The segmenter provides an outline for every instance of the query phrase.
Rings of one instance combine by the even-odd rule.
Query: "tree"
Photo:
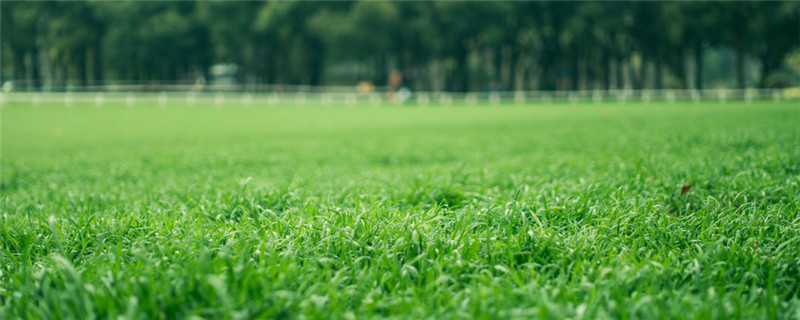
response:
[[[260,10],[255,22],[255,30],[262,34],[268,48],[268,55],[262,58],[271,59],[272,63],[269,73],[269,80],[280,83],[317,85],[321,83],[324,57],[324,49],[323,42],[312,31],[308,23],[309,18],[320,8],[317,4],[301,2],[270,2]]]
[[[309,27],[318,38],[322,39],[333,61],[339,61],[353,59],[365,61],[370,65],[372,82],[384,83],[391,68],[396,70],[398,63],[398,57],[401,46],[399,40],[402,32],[400,11],[395,3],[389,2],[356,2],[347,11],[339,10],[334,11],[326,9],[318,11],[309,21]]]
[[[99,77],[100,59],[99,39],[101,39],[103,30],[99,21],[95,19],[92,10],[87,3],[78,2],[74,3],[58,3],[53,9],[53,17],[47,22],[47,41],[49,45],[49,54],[54,66],[57,79],[65,83],[76,79],[80,85],[87,85],[87,80],[91,77],[93,81]]]
[[[322,85],[331,80],[332,67],[362,70],[356,80],[370,79],[381,85],[392,70],[403,72],[405,84],[419,90],[447,90],[452,91],[530,89],[610,89],[628,85],[638,88],[663,88],[662,79],[671,79],[670,86],[702,89],[713,66],[720,64],[719,52],[735,51],[733,81],[738,88],[747,86],[748,65],[761,65],[759,87],[768,85],[767,77],[781,74],[786,55],[800,46],[800,4],[793,2],[569,2],[301,2],[138,2],[134,1],[110,2],[79,1],[75,2],[5,2],[0,8],[3,79],[17,79],[20,87],[37,88],[55,83],[90,84],[100,81],[122,82],[193,81],[208,74],[211,64],[232,63],[240,66],[239,82]]]
[[[788,54],[800,46],[800,3],[794,2],[785,2],[783,3],[760,3],[756,12],[761,15],[761,19],[755,21],[761,25],[751,25],[752,28],[758,31],[758,36],[755,37],[755,42],[753,46],[755,54],[759,59],[762,65],[760,86],[766,86],[765,79],[778,70]]]
[[[196,4],[196,17],[202,25],[208,32],[212,59],[218,63],[231,63],[241,66],[243,71],[240,75],[240,81],[244,81],[246,77],[257,78],[267,72],[265,60],[259,57],[266,55],[267,50],[265,42],[255,30],[255,22],[258,12],[265,5],[259,2],[233,2],[203,1]]]
[[[50,4],[44,3],[8,2],[1,5],[0,12],[1,25],[0,25],[2,45],[10,58],[11,78],[17,80],[25,80],[21,85],[31,87],[38,85],[39,79],[38,65],[36,61],[39,54],[37,40],[43,32],[43,25],[47,18],[47,8]]]

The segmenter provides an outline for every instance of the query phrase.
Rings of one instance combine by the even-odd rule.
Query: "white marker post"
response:
[[[676,100],[676,95],[674,91],[672,90],[670,90],[666,92],[666,96],[668,101],[670,104],[674,104]]]
[[[71,92],[67,92],[64,97],[64,103],[66,107],[71,107],[73,100],[72,94]]]
[[[220,107],[224,105],[225,99],[224,93],[220,92],[217,92],[215,96],[215,105],[218,107]]]
[[[167,104],[168,100],[167,96],[165,92],[161,92],[159,93],[158,102],[161,107],[165,107]]]
[[[417,96],[417,103],[422,106],[427,106],[429,103],[430,99],[428,94],[426,93],[419,93]]]
[[[468,93],[465,97],[465,102],[469,105],[471,106],[476,104],[477,102],[477,98],[476,94],[472,93]]]
[[[186,98],[186,102],[189,107],[194,106],[196,102],[196,97],[194,92],[188,92]]]
[[[499,93],[495,92],[492,92],[489,97],[490,103],[492,105],[499,105],[501,100]]]
[[[526,101],[526,94],[522,91],[517,91],[515,94],[514,99],[517,104],[524,104]]]
[[[295,104],[299,106],[305,105],[307,100],[307,97],[305,93],[297,93],[295,96]]]
[[[322,104],[328,106],[332,104],[333,99],[331,94],[329,93],[325,93],[321,96],[321,100]]]
[[[451,105],[452,103],[452,98],[450,95],[446,94],[441,94],[440,97],[440,104],[445,105]]]
[[[135,97],[132,93],[128,93],[127,97],[126,98],[126,103],[128,107],[132,107],[135,105],[136,101]]]
[[[375,93],[374,93],[370,95],[370,102],[372,106],[378,106],[381,104],[382,100],[379,94]]]
[[[95,106],[98,107],[98,108],[103,106],[104,104],[104,98],[103,93],[96,93],[95,96]]]
[[[244,93],[241,98],[242,100],[242,104],[246,106],[250,106],[252,103],[252,94],[248,92],[246,93]]]

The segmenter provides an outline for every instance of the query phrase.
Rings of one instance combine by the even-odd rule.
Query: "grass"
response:
[[[798,318],[800,313],[800,111],[794,102],[750,104],[614,104],[445,107],[167,107],[33,107],[7,104],[2,110],[2,172],[0,191],[0,318],[246,319],[255,318],[360,319],[364,318],[505,319]],[[681,195],[683,185],[693,186]]]

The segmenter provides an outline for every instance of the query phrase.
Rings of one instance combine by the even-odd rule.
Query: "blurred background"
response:
[[[800,85],[800,2],[366,2],[135,1],[2,2],[1,79],[4,91],[43,91],[98,90],[112,86],[136,85],[138,89],[160,91],[170,85],[197,91],[212,86],[243,91],[270,91],[282,86],[344,86],[368,93],[376,88],[387,90],[470,92],[538,90],[593,90],[787,88]]]

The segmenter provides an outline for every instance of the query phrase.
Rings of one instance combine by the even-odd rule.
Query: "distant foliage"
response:
[[[213,64],[235,64],[240,66],[236,81],[241,84],[355,84],[363,80],[386,86],[390,73],[401,72],[404,86],[414,90],[452,91],[653,88],[701,88],[722,83],[729,87],[777,87],[793,85],[798,76],[785,57],[800,46],[800,3],[792,2],[358,2],[231,1],[11,2],[2,4],[2,81],[16,80],[18,88],[61,88],[67,85],[89,85],[101,83],[156,82],[206,83],[214,80],[209,71]]]

